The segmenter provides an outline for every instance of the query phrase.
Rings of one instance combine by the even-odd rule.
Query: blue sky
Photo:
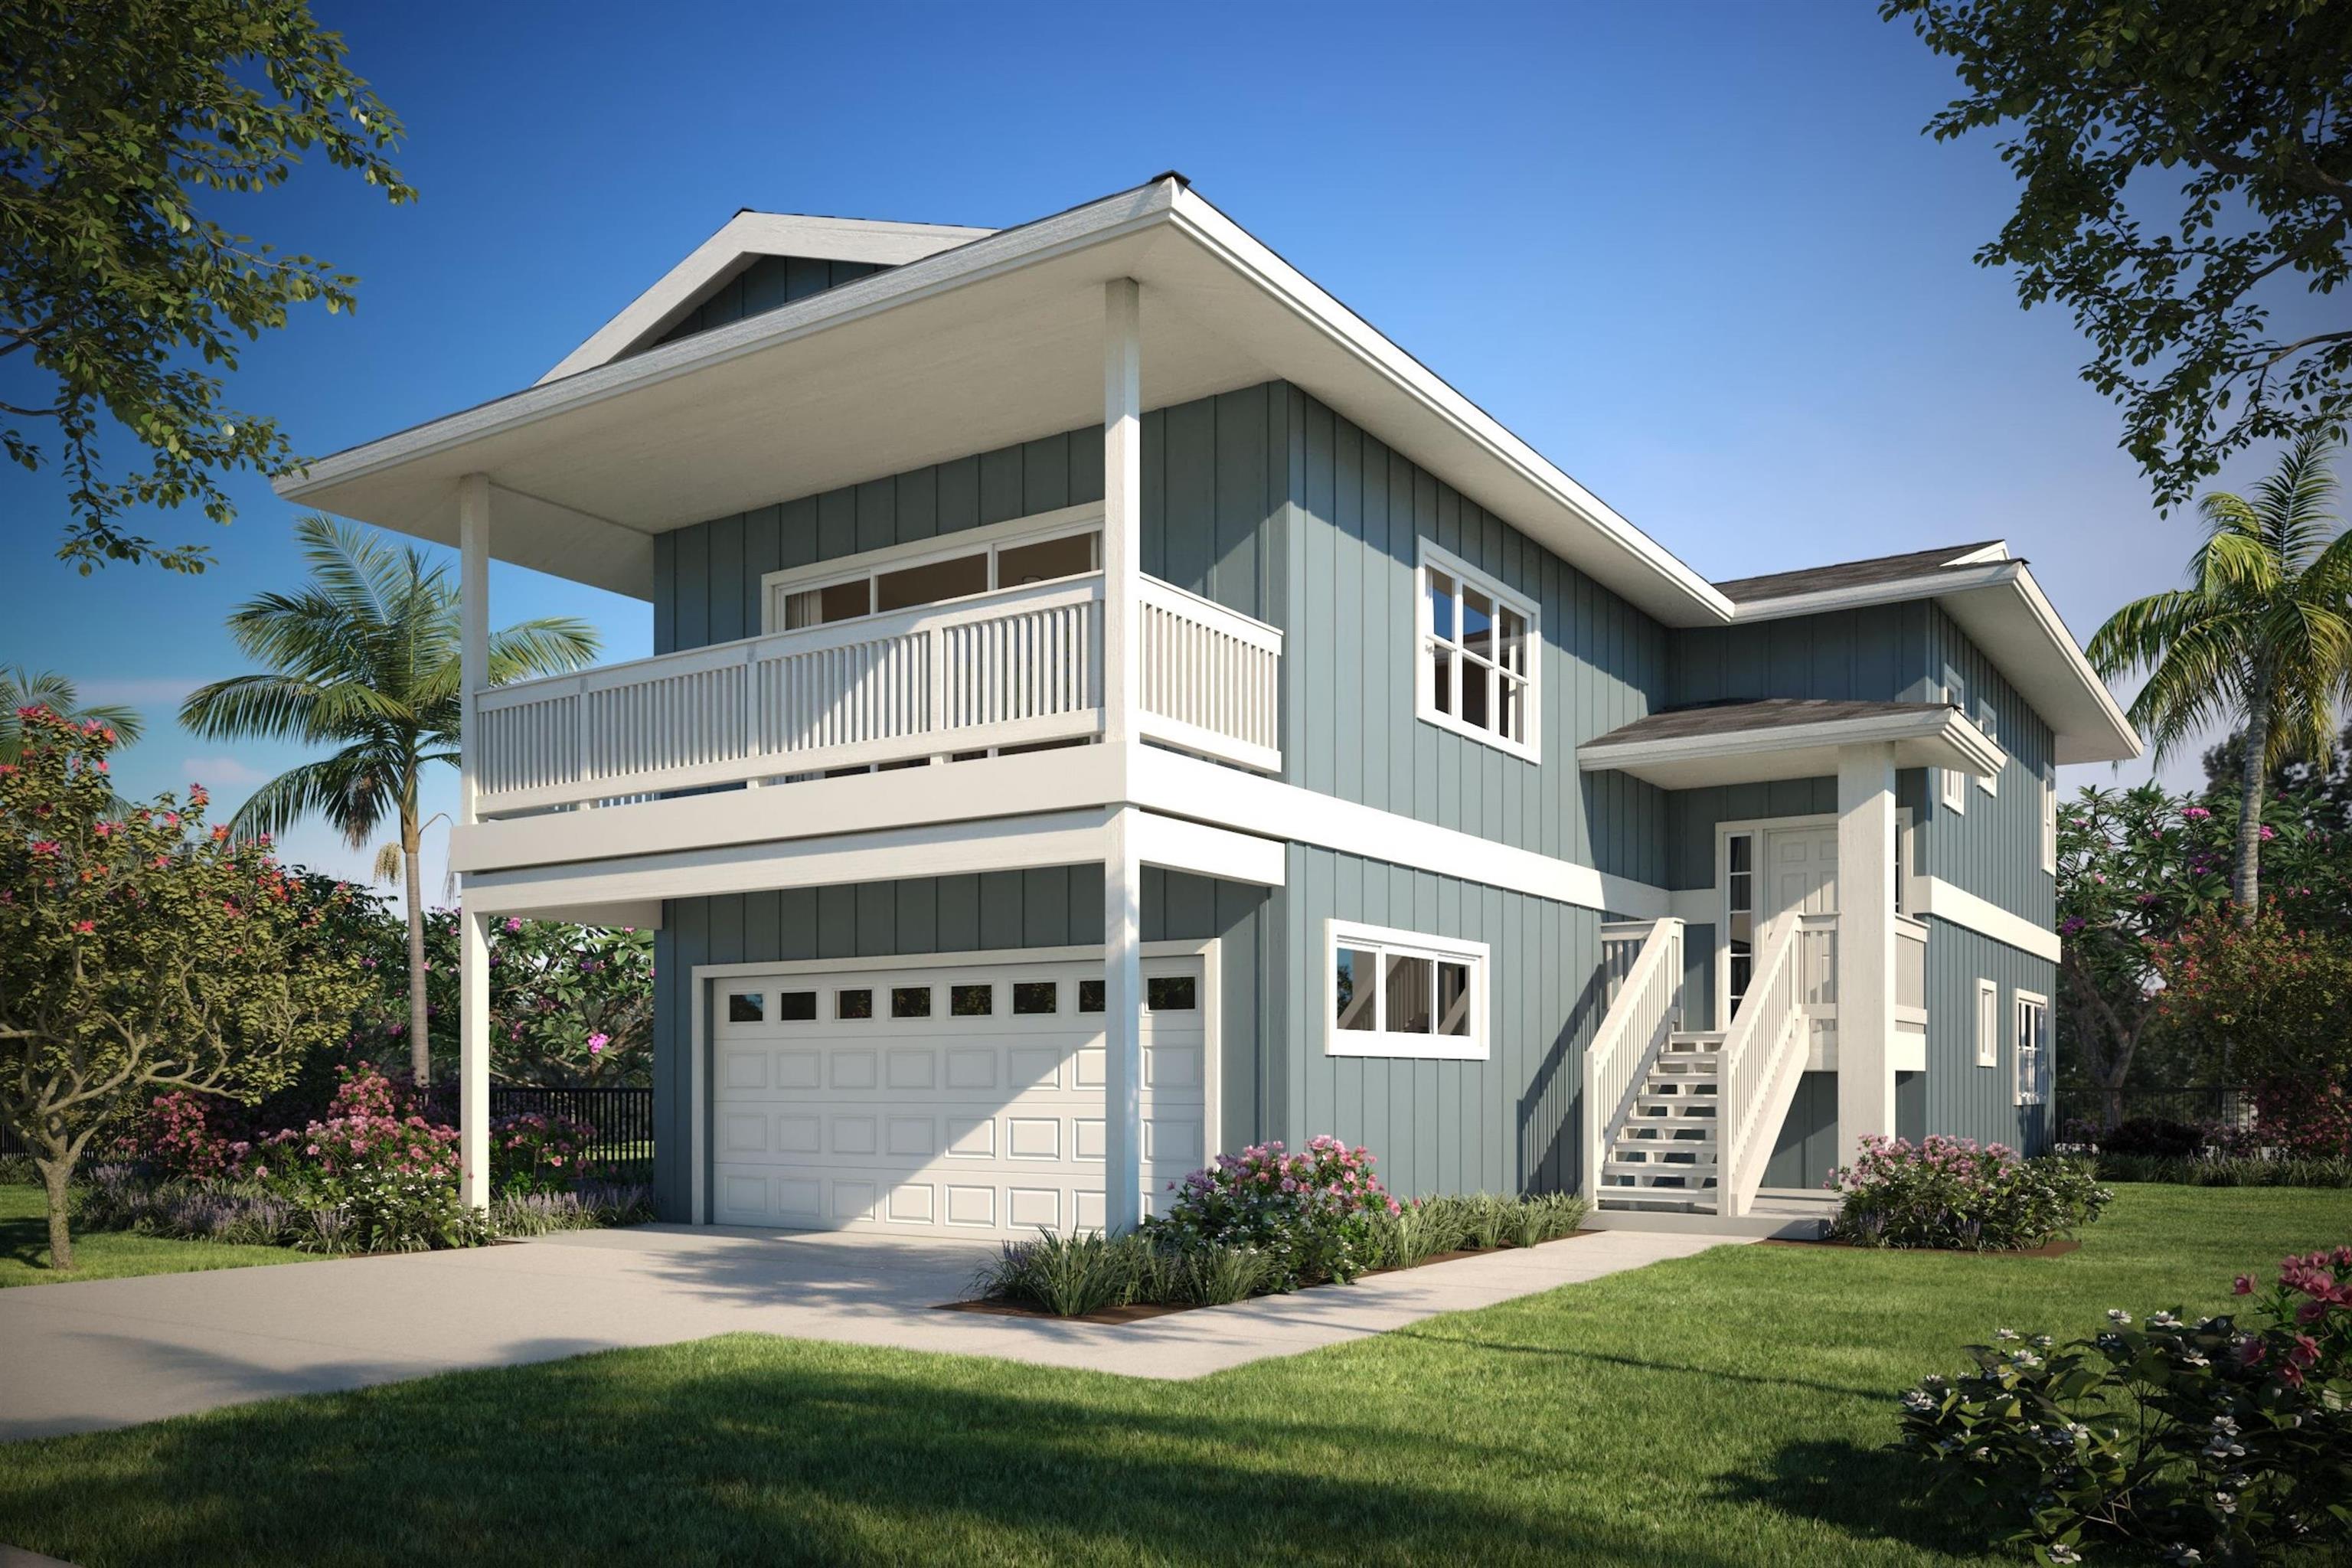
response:
[[[2019,310],[2009,279],[1970,262],[2014,202],[1991,141],[1935,144],[1918,128],[1956,89],[1948,66],[1869,5],[1188,7],[1180,25],[1148,8],[669,6],[654,26],[640,5],[316,5],[409,132],[399,163],[423,200],[393,209],[359,184],[309,173],[230,220],[361,276],[356,316],[309,312],[249,352],[232,386],[237,403],[279,416],[301,452],[319,455],[526,385],[740,207],[995,226],[1016,223],[1180,168],[1204,195],[1700,571],[1714,578],[2004,535],[2082,637],[2122,600],[2174,584],[2195,538],[2193,518],[2156,516],[2145,482],[2116,447],[2117,414],[2076,377],[2086,351],[2063,313]],[[52,560],[61,485],[12,469],[1,477],[0,659],[66,672],[90,696],[139,703],[151,731],[117,766],[133,794],[206,781],[226,810],[299,751],[196,740],[170,721],[190,686],[245,668],[221,622],[241,599],[299,581],[287,508],[257,478],[238,478],[234,527],[163,513],[146,531],[212,544],[218,565],[195,580],[117,565],[83,579]],[[499,567],[493,615],[580,614],[602,627],[610,658],[649,652],[650,611],[636,602]],[[289,842],[297,858],[358,873],[370,858],[310,827]],[[454,775],[436,782],[432,810],[454,808]],[[2069,770],[2069,784],[2116,777],[2105,766]]]

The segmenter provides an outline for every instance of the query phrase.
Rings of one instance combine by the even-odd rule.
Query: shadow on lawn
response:
[[[586,1563],[1011,1560],[1267,1562],[1597,1561],[1654,1568],[1733,1568],[1750,1560],[1738,1541],[1716,1548],[1592,1536],[1505,1484],[1486,1490],[1413,1430],[1352,1421],[1332,1409],[1244,1415],[1192,1389],[1007,1369],[997,1363],[927,1356],[877,1372],[841,1363],[854,1353],[733,1336],[661,1352],[626,1352],[220,1413],[119,1435],[25,1445],[0,1471],[0,1539],[76,1560],[144,1563],[552,1562]]]
[[[1839,1440],[1813,1440],[1787,1443],[1772,1455],[1767,1475],[1736,1472],[1717,1477],[1714,1496],[1722,1500],[1760,1505],[1790,1516],[1822,1522],[1858,1537],[1888,1539],[1942,1552],[1966,1553],[1994,1551],[1994,1539],[1982,1521],[1942,1505],[1919,1501],[1930,1478],[1919,1462],[1909,1456]]]
[[[49,1248],[46,1212],[35,1215],[0,1219],[0,1258],[27,1267],[45,1270],[48,1268]]]

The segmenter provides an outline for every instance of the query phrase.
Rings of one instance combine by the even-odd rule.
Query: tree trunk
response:
[[[2240,784],[2240,816],[2236,836],[2231,895],[2240,925],[2252,926],[2259,910],[2259,863],[2267,746],[2271,727],[2272,709],[2268,673],[2259,671],[2247,704],[2247,724]]]
[[[405,882],[409,976],[409,1023],[412,1067],[415,1084],[422,1088],[430,1084],[431,1071],[429,1030],[430,1018],[427,996],[420,855],[421,833],[411,814],[404,813],[401,828]]]
[[[52,1269],[62,1273],[73,1268],[72,1243],[69,1230],[68,1183],[72,1163],[71,1156],[54,1159],[34,1156],[34,1162],[43,1178],[47,1205],[48,1234]]]

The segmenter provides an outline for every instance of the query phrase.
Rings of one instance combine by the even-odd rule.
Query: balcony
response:
[[[675,791],[775,784],[848,770],[915,765],[1091,739],[1104,731],[1103,578],[1097,574],[721,644],[496,689],[479,695],[475,748],[478,816],[486,820],[639,800]],[[1278,773],[1277,690],[1283,636],[1276,628],[1149,577],[1138,592],[1139,707],[1132,730],[1143,738],[1257,772]]]

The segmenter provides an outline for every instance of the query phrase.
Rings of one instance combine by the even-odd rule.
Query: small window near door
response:
[[[895,1019],[928,1018],[932,1016],[932,989],[927,985],[892,987],[890,994],[890,1016]]]
[[[871,1019],[874,1016],[874,997],[872,990],[867,988],[842,989],[836,993],[836,1018],[843,1020],[859,1020]]]
[[[1053,1015],[1058,1011],[1058,984],[1054,982],[1016,982],[1013,987],[1013,1010],[1015,1015],[1025,1016]]]
[[[728,1022],[734,1024],[759,1023],[764,1020],[764,993],[730,993],[728,999]]]
[[[817,1016],[817,992],[812,991],[785,991],[778,994],[776,1016],[779,1022],[814,1021]]]
[[[2049,1041],[2048,1005],[2045,998],[2020,991],[2015,997],[2013,1015],[2015,1090],[2016,1103],[2021,1106],[2042,1104],[2046,1099],[2050,1067],[2048,1047]]]
[[[1755,928],[1755,835],[1744,833],[1727,836],[1727,844],[1726,1018],[1734,1018],[1752,978]]]
[[[1328,1055],[1377,1056],[1485,1060],[1489,1053],[1485,1032],[1484,983],[1489,950],[1481,944],[1412,932],[1351,926],[1331,921],[1325,929],[1332,984],[1326,1047]]]

